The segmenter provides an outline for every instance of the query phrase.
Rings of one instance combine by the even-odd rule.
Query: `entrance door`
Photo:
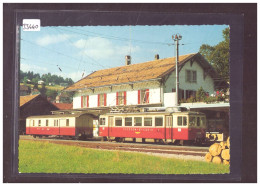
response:
[[[166,139],[170,139],[173,140],[173,117],[171,116],[166,116]]]
[[[113,119],[115,118],[113,116],[109,116],[108,119],[108,137],[112,135]]]

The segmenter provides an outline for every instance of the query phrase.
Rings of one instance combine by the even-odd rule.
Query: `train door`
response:
[[[59,119],[58,125],[59,127],[59,135],[64,135],[65,134],[65,130],[64,130],[66,126],[66,119]]]
[[[173,117],[171,116],[166,116],[166,126],[165,124],[166,130],[166,139],[174,140],[173,139]]]
[[[114,117],[113,116],[109,116],[108,119],[108,136],[111,136],[112,135],[112,131],[113,121]]]

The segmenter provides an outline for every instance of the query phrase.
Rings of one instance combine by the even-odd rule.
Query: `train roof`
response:
[[[116,116],[121,115],[159,115],[172,114],[176,115],[174,114],[179,114],[194,115],[199,115],[203,114],[203,115],[205,114],[201,112],[189,111],[185,111],[181,112],[131,112],[127,113],[126,111],[126,113],[122,112],[118,113],[107,113],[102,115],[118,115]]]
[[[79,117],[83,115],[87,115],[94,116],[90,113],[76,113],[74,114],[59,114],[47,115],[43,115],[31,116],[27,117],[27,119],[38,118],[59,118],[74,117]]]

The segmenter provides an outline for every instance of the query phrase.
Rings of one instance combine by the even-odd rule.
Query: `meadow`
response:
[[[101,173],[143,174],[224,174],[229,173],[229,165],[216,164],[199,161],[184,160],[154,156],[140,153],[100,150],[84,148],[85,147],[68,146],[46,142],[40,142],[21,140],[19,142],[19,172],[22,173],[85,173],[87,174],[92,173],[103,174]]]

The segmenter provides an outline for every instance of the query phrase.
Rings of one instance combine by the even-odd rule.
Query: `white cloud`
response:
[[[48,72],[47,71],[49,70],[45,67],[41,67],[36,65],[28,64],[24,64],[23,62],[20,66],[21,70],[24,72],[32,71],[36,73]]]
[[[104,59],[108,59],[115,56],[116,57],[120,55],[125,55],[129,54],[129,46],[124,46],[116,45],[109,40],[104,38],[96,37],[91,37],[86,40],[82,39],[79,40],[74,43],[74,46],[80,49],[81,50],[79,53],[80,55],[87,56],[91,57],[97,60]],[[140,50],[140,47],[138,46],[133,46],[135,47],[131,47],[131,52],[135,52]]]
[[[82,76],[83,72],[79,72],[80,71],[76,72],[72,72],[68,73],[64,72],[56,72],[51,74],[55,74],[55,75],[63,77],[64,79],[66,78],[70,78],[75,82],[81,79],[82,79]],[[89,73],[88,71],[88,73],[84,72],[84,74],[83,78],[86,77]]]
[[[66,78],[70,78],[75,82],[81,79],[82,77],[82,73],[77,72],[73,72],[71,73],[66,73]],[[85,73],[84,78],[86,75]]]
[[[60,34],[56,35],[47,35],[41,38],[38,38],[36,41],[37,44],[42,46],[46,46],[48,45],[57,43],[65,41],[72,37],[72,35],[64,34]]]

